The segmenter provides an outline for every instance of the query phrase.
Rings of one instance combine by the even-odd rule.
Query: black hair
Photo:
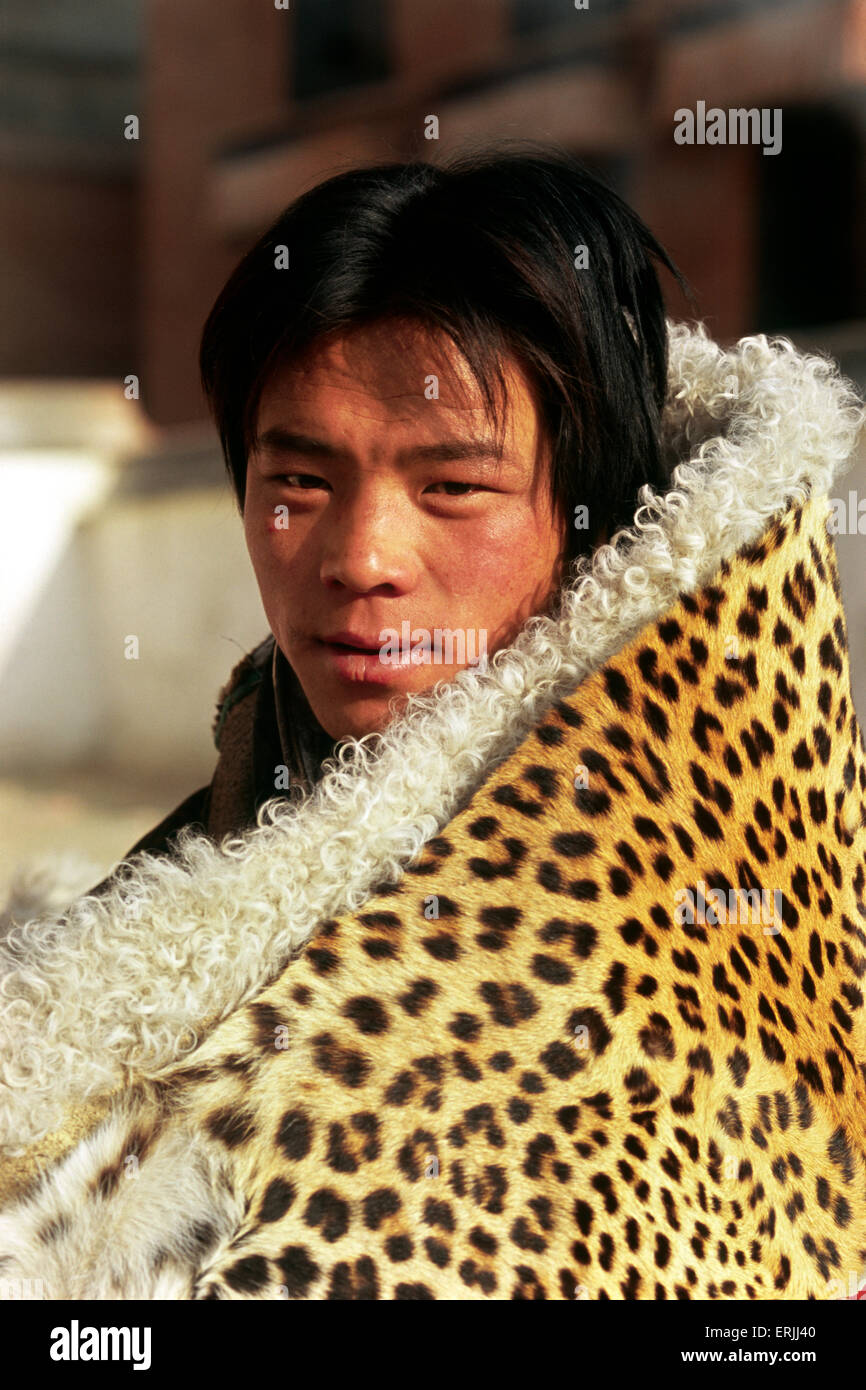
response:
[[[569,521],[565,560],[590,548],[595,536],[631,521],[642,482],[664,491],[668,479],[661,451],[660,422],[667,382],[667,340],[664,303],[654,261],[664,266],[685,289],[683,277],[638,216],[621,198],[563,149],[526,141],[459,154],[436,166],[419,160],[375,165],[336,174],[293,201],[243,258],[220,293],[204,326],[200,354],[201,381],[216,424],[239,507],[243,510],[247,461],[262,391],[273,370],[326,334],[395,316],[417,320],[444,333],[464,354],[493,421],[504,389],[501,367],[505,354],[514,354],[531,381],[549,444],[552,496],[570,520],[578,503],[588,506],[590,531],[576,530]],[[288,251],[289,269],[277,268],[281,246]]]

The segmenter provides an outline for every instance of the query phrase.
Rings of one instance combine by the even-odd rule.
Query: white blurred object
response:
[[[6,900],[0,907],[0,938],[4,937],[13,926],[46,914],[62,912],[74,901],[99,883],[105,875],[104,868],[88,857],[75,851],[63,851],[29,856],[18,863],[8,885]]]

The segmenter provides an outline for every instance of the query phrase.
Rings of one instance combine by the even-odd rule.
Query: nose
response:
[[[360,594],[384,586],[396,592],[408,591],[414,581],[415,562],[407,542],[411,532],[411,521],[405,513],[408,501],[402,506],[393,486],[367,479],[352,496],[333,500],[325,520],[326,540],[320,571],[322,581],[325,585],[344,587]]]

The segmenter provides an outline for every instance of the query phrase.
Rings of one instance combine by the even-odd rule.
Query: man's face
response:
[[[244,517],[245,535],[270,629],[297,675],[315,717],[333,739],[382,731],[412,692],[424,691],[512,642],[528,617],[546,610],[559,585],[566,534],[563,518],[552,514],[545,453],[528,381],[514,359],[503,364],[508,393],[503,452],[498,458],[480,390],[450,340],[408,320],[354,328],[346,335],[319,341],[301,362],[276,370],[261,397],[254,448],[248,461]]]

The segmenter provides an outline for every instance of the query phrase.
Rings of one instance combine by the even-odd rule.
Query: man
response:
[[[445,169],[423,164],[378,166],[329,179],[292,205],[247,254],[214,304],[200,348],[203,382],[216,419],[272,636],[238,665],[220,700],[214,731],[221,757],[211,784],[195,793],[129,851],[164,852],[181,826],[196,825],[215,837],[251,825],[265,800],[308,793],[338,741],[380,731],[411,694],[453,679],[460,667],[492,656],[556,598],[566,566],[630,517],[639,486],[667,481],[657,432],[665,388],[665,311],[652,260],[675,268],[632,210],[572,160],[545,150],[455,160]]]
[[[102,888],[55,916],[17,928],[0,951],[0,1267],[11,1280],[40,1280],[49,1299],[824,1299],[858,1291],[866,1247],[866,876],[866,749],[853,706],[827,491],[852,451],[863,410],[829,362],[755,336],[724,352],[699,328],[665,324],[652,259],[662,254],[634,215],[565,157],[535,153],[431,167],[386,166],[333,179],[295,203],[234,273],[206,324],[201,361],[272,635],[237,671],[220,705],[215,779]]]

